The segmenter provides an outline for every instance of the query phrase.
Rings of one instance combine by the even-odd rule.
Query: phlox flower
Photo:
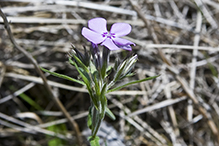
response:
[[[121,48],[127,50],[132,50],[131,46],[129,45],[135,45],[134,43],[125,39],[119,37],[125,36],[131,32],[131,27],[129,24],[125,23],[114,23],[111,27],[110,31],[107,31],[106,24],[107,26],[107,21],[103,18],[94,18],[88,21],[88,28],[84,27],[83,27],[82,31],[82,35],[91,42],[95,44],[100,44],[106,47],[110,50],[117,50]]]

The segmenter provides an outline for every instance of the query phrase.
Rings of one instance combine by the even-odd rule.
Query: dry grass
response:
[[[219,81],[218,76],[219,68],[218,41],[219,37],[218,26],[219,1],[211,0],[137,0],[109,0],[96,2],[86,1],[71,1],[57,0],[53,1],[7,0],[1,0],[0,5],[2,11],[6,14],[10,24],[11,30],[16,42],[24,51],[29,53],[30,57],[35,59],[39,65],[48,69],[77,78],[77,71],[68,64],[66,55],[72,43],[79,49],[83,50],[83,45],[90,45],[81,35],[81,28],[87,25],[88,20],[95,17],[103,17],[107,19],[109,26],[116,22],[126,22],[131,24],[133,29],[127,38],[137,44],[132,51],[140,56],[135,69],[136,74],[135,79],[139,79],[160,74],[161,76],[155,80],[135,85],[112,93],[108,95],[109,106],[118,119],[115,121],[105,118],[112,129],[116,131],[123,141],[124,145],[130,146],[159,145],[215,145],[219,145],[218,123],[219,119],[219,103],[218,96]],[[85,88],[77,84],[53,77],[45,73],[48,80],[43,82],[35,67],[23,53],[17,50],[10,40],[7,32],[4,27],[2,18],[0,20],[0,138],[0,146],[41,145],[67,145],[65,146],[76,145],[76,135],[74,123],[67,121],[69,113],[79,127],[79,132],[86,136],[86,118],[89,105],[89,97]],[[119,51],[112,54],[111,62],[116,57],[124,58],[128,53],[124,51]],[[56,103],[55,97],[57,96],[67,111],[60,110]],[[82,136],[84,145],[87,145],[86,137]],[[51,86],[52,95],[50,89],[45,86],[45,82]]]

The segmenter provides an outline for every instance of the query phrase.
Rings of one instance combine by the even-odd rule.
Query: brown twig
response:
[[[0,62],[0,69],[1,67],[0,72],[0,89],[4,78],[4,77],[6,70],[6,68],[2,62]]]
[[[42,79],[45,87],[48,92],[50,96],[55,102],[63,113],[70,123],[73,129],[75,130],[78,144],[80,146],[82,145],[82,140],[79,128],[77,123],[72,119],[70,115],[65,108],[57,96],[54,95],[50,86],[48,85],[47,80],[45,76],[39,67],[38,63],[37,62],[30,54],[17,44],[14,38],[9,25],[7,18],[0,8],[0,15],[3,19],[4,21],[4,25],[7,32],[9,36],[9,38],[12,43],[15,47],[17,49],[25,55],[34,66],[35,69]]]
[[[158,50],[160,56],[164,63],[165,62],[168,66],[171,72],[176,75],[176,78],[180,83],[190,99],[192,100],[194,104],[202,115],[207,119],[207,121],[208,125],[215,136],[217,140],[217,141],[219,145],[219,133],[216,125],[212,119],[211,114],[208,113],[206,109],[202,107],[200,103],[197,99],[193,91],[193,90],[190,89],[187,82],[182,78],[179,76],[177,72],[174,72],[174,70],[176,70],[170,61],[166,58],[164,53],[163,52],[159,47]],[[151,25],[149,21],[145,18],[144,14],[143,14],[138,6],[131,1],[133,0],[128,0],[132,6],[135,11],[136,11],[138,15],[142,20],[145,24],[145,25],[148,29],[150,35],[151,33],[153,41],[157,44],[159,44],[158,38],[157,37],[154,31],[154,29]]]

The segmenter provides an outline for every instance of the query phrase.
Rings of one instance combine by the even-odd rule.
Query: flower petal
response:
[[[93,31],[92,31],[89,29],[85,27],[83,27],[82,31],[82,35],[91,42],[95,44],[98,44],[104,41],[104,40],[106,38],[102,37],[102,35]]]
[[[131,25],[130,25],[126,23],[117,23],[113,24],[111,28],[110,33],[114,33],[116,37],[117,36],[118,37],[127,35],[128,34],[131,32]]]
[[[106,27],[107,21],[103,18],[94,18],[88,21],[88,27],[92,30],[101,34],[104,32],[107,32],[107,28]]]
[[[117,38],[117,37],[113,39],[114,42],[119,48],[131,51],[132,49],[130,45],[134,45],[135,47],[135,44],[134,43],[130,41],[125,39],[119,38]]]
[[[120,49],[120,47],[119,49],[111,39],[107,38],[101,45],[107,46],[106,47],[110,50],[116,50]]]
[[[127,46],[118,46],[119,48],[130,51],[132,50],[132,47],[129,45],[125,45]]]
[[[123,46],[130,45],[134,45],[134,46],[136,45],[132,42],[128,40],[121,38],[115,37],[117,38],[113,38],[113,42],[114,41],[116,45]]]

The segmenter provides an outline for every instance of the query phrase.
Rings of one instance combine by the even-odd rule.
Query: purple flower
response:
[[[82,35],[91,42],[95,44],[99,44],[103,45],[109,49],[110,50],[117,50],[121,48],[127,50],[132,50],[131,46],[129,45],[135,45],[134,43],[125,39],[119,37],[125,36],[131,32],[131,27],[129,24],[125,23],[114,23],[111,28],[109,32],[108,32],[106,27],[107,23],[107,21],[103,18],[94,18],[88,21],[88,25],[89,29],[85,27],[82,30]]]

